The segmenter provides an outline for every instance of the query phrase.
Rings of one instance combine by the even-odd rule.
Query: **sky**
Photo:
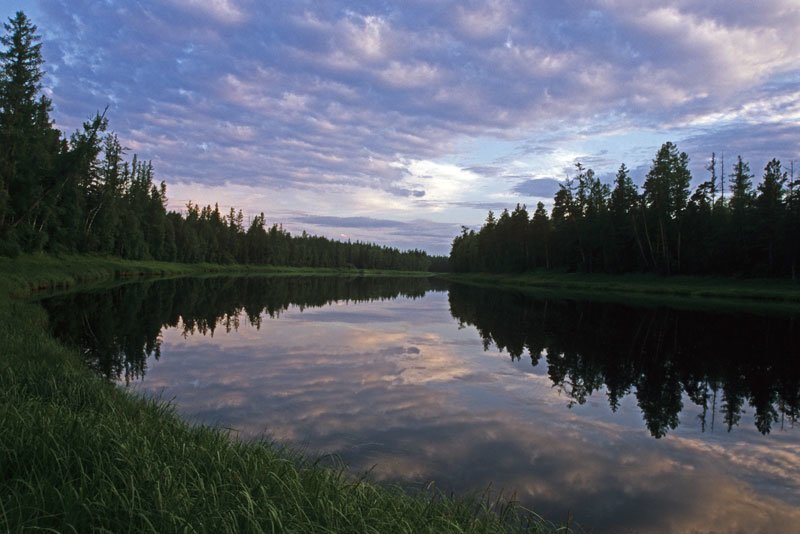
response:
[[[490,208],[496,212],[521,204],[552,203],[552,195],[578,160],[609,182],[622,162],[641,185],[658,147],[670,140],[689,155],[695,185],[708,177],[705,168],[712,152],[724,154],[727,174],[740,154],[759,179],[768,160],[800,161],[800,0],[483,0],[329,1],[193,0],[0,0],[3,21],[22,9],[40,29],[46,73],[44,89],[53,100],[55,125],[68,134],[108,105],[107,117],[129,154],[153,161],[157,178],[168,182],[169,209],[181,210],[189,202],[240,208],[250,217],[260,212],[289,230],[445,254],[462,225],[478,228]]]

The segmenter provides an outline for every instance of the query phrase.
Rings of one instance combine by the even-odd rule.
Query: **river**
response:
[[[793,531],[800,523],[800,326],[797,315],[725,313],[657,306],[632,306],[455,285],[432,279],[351,277],[275,276],[188,278],[129,284],[43,300],[55,336],[80,349],[91,369],[126,388],[172,402],[186,420],[226,428],[241,439],[271,439],[332,463],[345,463],[354,475],[415,489],[433,487],[447,493],[510,497],[547,519],[601,532]]]

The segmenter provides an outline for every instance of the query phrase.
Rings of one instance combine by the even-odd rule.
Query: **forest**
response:
[[[708,275],[797,277],[797,265],[800,254],[800,180],[795,180],[792,163],[788,172],[777,158],[768,162],[757,188],[748,163],[738,156],[726,184],[724,162],[712,154],[707,167],[709,177],[690,193],[692,177],[688,167],[689,157],[668,141],[657,152],[640,191],[626,166],[621,165],[611,185],[602,182],[592,170],[576,162],[574,176],[559,186],[550,214],[540,201],[531,217],[523,204],[497,217],[490,211],[484,225],[476,232],[465,227],[452,243],[450,262],[454,272],[519,272],[538,269],[590,273],[642,273]]]
[[[279,224],[268,225],[263,212],[246,223],[241,209],[222,214],[217,205],[202,206],[189,202],[185,214],[167,210],[167,184],[156,181],[152,163],[134,156],[126,160],[126,151],[116,134],[108,130],[106,112],[99,113],[67,138],[51,120],[52,102],[42,91],[43,61],[37,27],[20,11],[4,25],[0,55],[0,255],[13,256],[27,252],[108,254],[130,259],[150,259],[191,263],[200,262],[370,269],[427,270],[431,260],[425,252],[417,250],[406,251],[362,242],[343,242],[306,234],[292,235]]]

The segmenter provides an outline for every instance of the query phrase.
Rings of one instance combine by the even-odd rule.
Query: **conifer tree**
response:
[[[755,196],[752,183],[752,176],[748,163],[738,156],[732,172],[729,177],[731,178],[730,187],[731,194],[728,204],[730,212],[730,219],[728,245],[730,250],[729,255],[733,262],[735,272],[743,272],[747,270],[751,260],[752,248],[751,238],[753,234],[751,210]]]
[[[551,230],[550,221],[544,205],[540,200],[537,204],[536,209],[531,220],[531,241],[530,248],[533,252],[533,267],[540,268],[550,269],[550,236]]]
[[[784,225],[784,207],[783,202],[784,192],[784,185],[787,180],[787,174],[782,171],[780,160],[772,159],[765,167],[762,181],[758,188],[758,195],[755,201],[759,253],[767,258],[767,267],[770,274],[774,273],[776,266],[778,250]]]
[[[4,48],[0,53],[0,235],[13,244],[17,243],[26,249],[43,245],[43,219],[47,211],[45,204],[48,191],[45,190],[46,181],[51,181],[60,145],[58,133],[53,129],[49,116],[51,104],[47,96],[39,95],[43,74],[40,38],[34,25],[21,10],[4,25],[5,34],[0,37],[0,42]]]
[[[738,156],[734,169],[730,176],[732,180],[731,189],[730,207],[733,213],[743,214],[752,204],[755,195],[753,190],[752,179],[753,177],[748,163],[743,161],[741,156]]]
[[[687,205],[691,178],[688,168],[688,156],[684,153],[678,153],[677,147],[672,142],[666,142],[659,150],[644,183],[644,199],[647,209],[648,217],[646,223],[655,230],[655,237],[650,245],[653,255],[657,260],[659,270],[667,274],[673,271],[673,266],[680,268],[681,236],[680,219]]]
[[[636,258],[641,254],[644,260],[643,250],[637,228],[636,221],[639,203],[639,195],[636,187],[624,162],[620,167],[616,175],[610,201],[611,222],[613,235],[612,241],[613,253],[616,259],[616,269],[625,271],[634,269],[637,264]]]

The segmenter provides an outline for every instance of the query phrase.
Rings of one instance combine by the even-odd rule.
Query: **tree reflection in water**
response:
[[[476,327],[487,350],[493,344],[516,360],[529,356],[533,367],[546,363],[550,381],[568,396],[570,406],[584,404],[590,396],[604,389],[611,409],[616,412],[623,397],[634,395],[649,432],[658,439],[677,427],[685,398],[700,407],[701,430],[721,425],[729,431],[738,425],[746,405],[754,408],[756,428],[765,435],[776,425],[794,425],[800,410],[800,365],[797,358],[800,335],[796,317],[714,313],[558,299],[537,299],[517,293],[459,285],[448,285],[435,279],[348,277],[235,277],[189,278],[124,285],[108,290],[70,295],[46,300],[52,330],[60,339],[81,349],[89,366],[107,378],[127,382],[144,377],[148,356],[159,358],[162,328],[182,328],[185,336],[197,334],[213,336],[217,329],[236,330],[244,320],[258,329],[265,317],[276,318],[289,307],[322,307],[337,301],[366,301],[423,296],[428,290],[449,288],[450,313],[461,324]]]
[[[291,305],[301,308],[326,306],[334,302],[354,302],[393,299],[399,296],[419,298],[439,283],[426,279],[415,278],[284,276],[267,277],[238,277],[184,278],[122,285],[112,289],[74,294],[43,300],[50,317],[51,331],[61,340],[80,349],[88,365],[107,379],[129,382],[145,377],[148,356],[160,358],[161,334],[162,328],[182,328],[184,336],[199,334],[213,336],[216,329],[237,330],[244,319],[258,330],[264,317],[276,318]]]
[[[649,432],[658,439],[676,428],[683,405],[683,393],[701,408],[700,423],[703,430],[722,423],[729,431],[738,424],[746,403],[754,409],[756,427],[764,435],[775,425],[795,424],[800,406],[800,363],[797,358],[800,336],[796,318],[679,310],[662,307],[634,307],[598,302],[531,298],[520,294],[453,284],[449,292],[450,311],[460,324],[476,326],[487,349],[492,343],[516,360],[527,354],[535,367],[545,358],[549,377],[555,386],[568,395],[570,405],[585,403],[589,396],[605,387],[610,407],[615,412],[624,396],[634,394]],[[720,414],[715,412],[720,399]]]

